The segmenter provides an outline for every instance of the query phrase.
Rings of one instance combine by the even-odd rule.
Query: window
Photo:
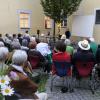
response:
[[[30,27],[30,13],[20,12],[19,17],[19,25],[20,29],[29,29]]]
[[[52,28],[52,19],[51,21],[50,17],[45,16],[45,29],[49,29]]]
[[[96,10],[96,17],[95,24],[100,24],[100,10]]]
[[[66,18],[62,20],[61,21],[61,26],[62,28],[67,26],[67,18]]]

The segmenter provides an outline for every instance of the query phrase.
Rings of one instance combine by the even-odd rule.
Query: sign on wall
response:
[[[72,30],[72,35],[76,36],[85,37],[92,37],[93,36],[93,32],[95,21],[95,16],[93,15],[84,16],[78,15],[74,15],[73,17]]]

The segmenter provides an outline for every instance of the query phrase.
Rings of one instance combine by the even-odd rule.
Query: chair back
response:
[[[84,77],[88,77],[91,73],[94,66],[94,62],[82,62],[78,61],[80,62],[76,62],[75,66],[78,72],[79,76]]]
[[[60,61],[53,61],[53,63],[56,69],[57,73],[58,76],[62,77],[67,76],[67,74],[71,67],[71,63],[70,62]]]
[[[32,69],[38,69],[40,67],[38,66],[40,62],[39,57],[40,56],[29,56],[28,59],[32,67]]]

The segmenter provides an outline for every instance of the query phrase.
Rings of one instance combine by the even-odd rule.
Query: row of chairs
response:
[[[93,94],[95,93],[96,85],[97,80],[96,82],[97,77],[96,70],[96,69],[94,65],[94,62],[79,62],[74,65],[76,66],[72,66],[72,64],[68,62],[60,61],[53,61],[53,65],[55,66],[56,70],[56,74],[53,74],[51,78],[51,84],[50,88],[52,92],[54,85],[54,83],[53,85],[55,78],[56,80],[56,76],[58,76],[62,78],[63,80],[63,84],[65,83],[64,80],[66,80],[67,77],[71,77],[69,78],[71,79],[66,81],[68,82],[66,83],[68,88],[69,88],[70,91],[74,89],[75,87],[74,79],[79,80],[77,81],[81,81],[80,79],[89,77],[87,78],[89,78],[88,82],[89,80],[88,84],[89,82],[88,86],[89,84],[90,89]],[[70,76],[68,75],[69,71],[70,71]],[[69,69],[70,67],[70,70]]]

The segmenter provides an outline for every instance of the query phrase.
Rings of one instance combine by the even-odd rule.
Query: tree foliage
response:
[[[41,0],[41,4],[43,8],[44,12],[45,15],[51,17],[49,18],[54,19],[55,22],[59,22],[62,20],[60,19],[66,18],[71,15],[74,13],[72,12],[74,12],[78,9],[79,5],[82,0]]]

